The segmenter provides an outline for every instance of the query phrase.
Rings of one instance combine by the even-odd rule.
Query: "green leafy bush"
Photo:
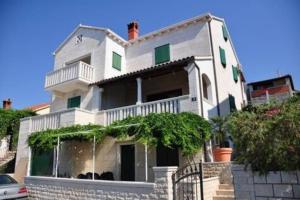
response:
[[[33,111],[29,110],[14,110],[10,109],[6,110],[4,109],[0,109],[0,139],[6,136],[10,135],[11,137],[11,147],[14,151],[15,150],[17,145],[19,132],[20,120],[20,119],[25,117],[34,116],[35,114]]]
[[[251,165],[252,169],[266,174],[268,171],[285,170],[300,170],[300,97],[293,97],[289,101],[279,104],[272,104],[253,107],[248,107],[241,111],[236,112],[231,115],[228,122],[230,131],[236,146],[237,157],[237,161],[246,165]]]

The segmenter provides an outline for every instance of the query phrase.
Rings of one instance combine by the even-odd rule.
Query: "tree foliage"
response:
[[[252,107],[250,106],[241,111],[233,113],[229,118],[228,123],[230,131],[236,146],[237,157],[237,161],[246,165],[251,165],[252,169],[260,171],[262,173],[267,173],[268,171],[283,170],[300,170],[300,97],[295,97],[284,103],[271,104]]]
[[[34,116],[35,114],[33,111],[29,110],[14,110],[10,109],[6,110],[4,109],[0,109],[0,139],[4,137],[9,135],[12,137],[11,140],[12,148],[15,149],[17,144],[19,131],[20,123],[20,119],[25,117]]]
[[[198,115],[191,113],[179,113],[181,114],[163,113],[158,114],[152,113],[144,117],[140,116],[133,117],[129,117],[123,120],[115,122],[109,126],[105,127],[97,125],[90,125],[82,126],[78,125],[69,127],[52,130],[48,130],[34,133],[28,138],[28,143],[32,148],[45,149],[53,148],[57,143],[57,136],[60,135],[60,140],[91,140],[95,135],[97,139],[97,142],[101,142],[106,136],[114,137],[122,140],[132,136],[136,142],[149,145],[147,146],[156,146],[160,144],[170,148],[179,147],[182,151],[184,155],[192,155],[201,149],[205,141],[209,139],[211,131],[211,127],[208,121]]]

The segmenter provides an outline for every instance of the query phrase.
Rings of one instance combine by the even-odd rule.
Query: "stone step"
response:
[[[216,196],[213,196],[213,200],[235,200],[235,197],[232,195],[220,195]]]
[[[216,193],[218,195],[234,195],[234,190],[230,189],[224,190],[226,189],[219,189],[221,190],[217,190]]]
[[[219,187],[220,190],[224,189],[227,190],[233,190],[233,188],[234,190],[233,185],[229,184],[220,184]]]

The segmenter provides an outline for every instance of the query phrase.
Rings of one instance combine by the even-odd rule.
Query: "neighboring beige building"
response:
[[[186,112],[193,112],[207,119],[219,115],[226,115],[234,109],[241,109],[246,103],[245,85],[242,73],[242,68],[234,48],[233,43],[224,20],[209,14],[204,14],[141,36],[138,35],[139,30],[137,22],[129,23],[128,28],[128,40],[124,39],[109,29],[82,25],[77,27],[54,52],[54,69],[46,75],[45,89],[52,94],[50,106],[50,113],[38,116],[23,119],[21,123],[16,164],[16,170],[19,174],[30,175],[33,170],[30,166],[31,152],[27,145],[27,138],[31,133],[47,129],[53,129],[78,124],[98,124],[106,126],[130,116],[140,115],[144,116],[150,113],[169,112],[173,113]],[[153,181],[153,166],[172,165],[183,166],[185,158],[181,156],[180,150],[152,149],[147,150],[144,146],[130,141],[122,142],[112,138],[106,138],[105,142],[96,146],[95,172],[100,173],[110,171],[117,180],[145,181]],[[79,174],[93,171],[92,143],[78,142],[61,142],[58,163],[53,162],[53,153],[41,163],[48,163],[49,169],[55,171],[52,167],[56,165],[60,176],[76,178]],[[196,162],[201,160],[202,152],[195,156]]]
[[[24,109],[28,109],[33,111],[36,112],[37,115],[42,115],[49,114],[50,112],[50,104],[48,103],[40,103],[42,104],[38,104],[27,107]]]

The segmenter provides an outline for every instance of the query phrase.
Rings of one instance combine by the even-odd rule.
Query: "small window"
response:
[[[236,108],[235,97],[230,94],[229,95],[229,100],[230,112],[232,112],[236,111]]]
[[[212,101],[212,94],[211,87],[211,83],[207,75],[205,74],[203,74],[202,77],[203,93],[203,97],[207,100]]]
[[[75,40],[75,44],[78,44],[82,42],[82,40],[83,36],[81,35],[77,35]]]
[[[121,71],[121,57],[122,59],[121,55],[117,54],[118,53],[113,52],[112,65],[112,67],[120,71]]]
[[[69,98],[67,104],[67,108],[71,108],[80,107],[81,96],[77,96],[75,97]]]
[[[170,46],[171,45],[168,44],[158,47],[155,48],[155,64],[158,64],[170,61]]]
[[[223,48],[219,47],[220,55],[221,63],[225,69],[226,66],[226,59],[225,50]]]
[[[237,67],[233,66],[232,67],[233,78],[234,80],[237,84],[238,80],[239,72]]]
[[[224,40],[227,41],[228,39],[228,33],[226,28],[225,25],[222,25],[222,29],[223,35]]]

